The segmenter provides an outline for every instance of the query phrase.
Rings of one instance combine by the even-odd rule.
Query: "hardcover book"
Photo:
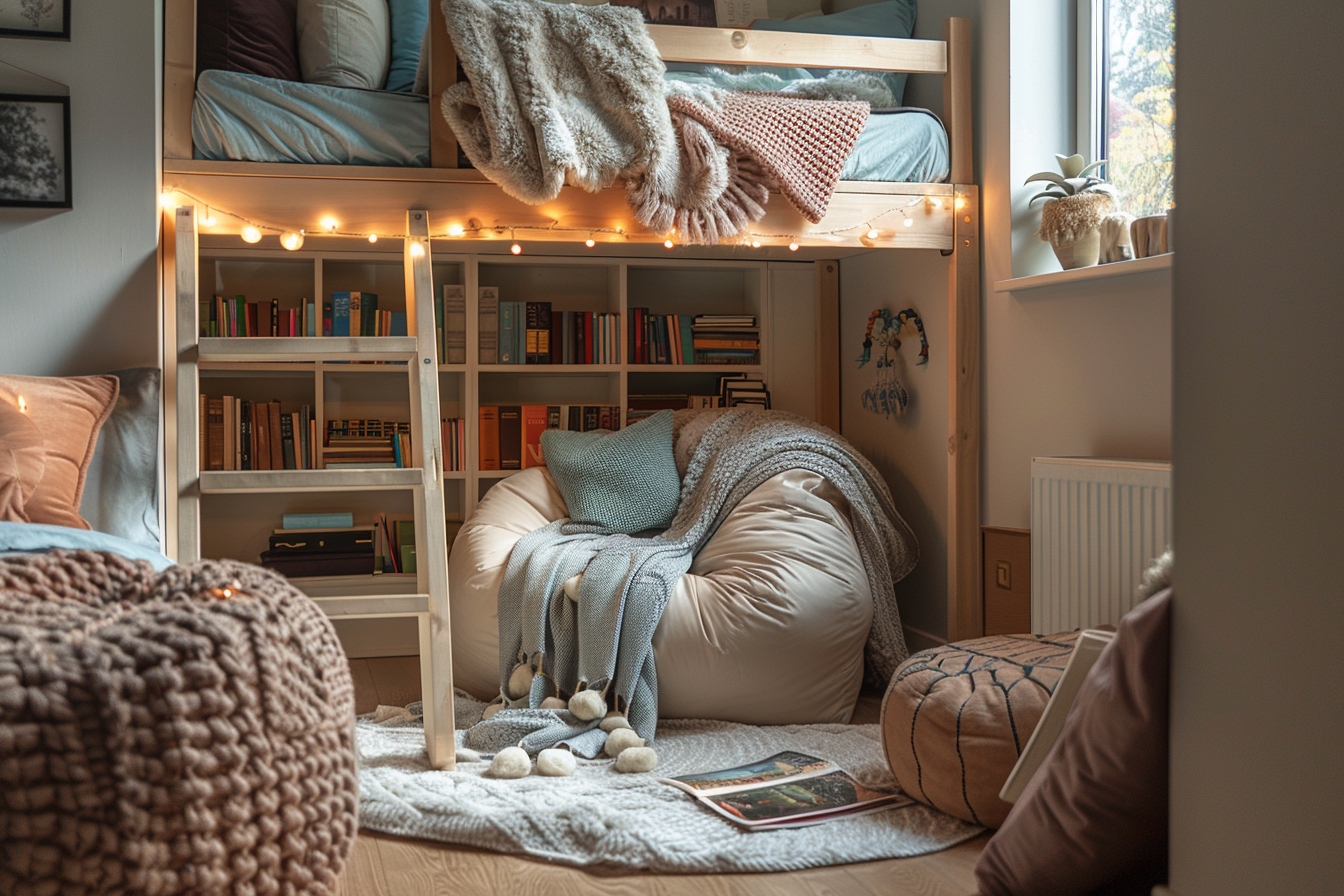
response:
[[[523,441],[522,468],[526,469],[545,465],[541,447],[541,435],[549,426],[550,415],[548,406],[540,405],[524,405],[522,409],[522,437]],[[558,421],[558,408],[556,416]]]
[[[499,342],[499,287],[481,286],[478,291],[478,363],[484,365],[498,363]]]
[[[500,469],[500,448],[499,411],[498,407],[482,405],[479,409],[479,468],[483,471]]]
[[[332,315],[331,336],[336,337],[351,336],[351,294],[347,292],[333,292],[332,297]]]
[[[522,422],[520,406],[512,405],[498,407],[499,429],[499,470],[518,470],[522,468]]]
[[[443,285],[443,294],[444,364],[466,364],[466,316],[465,287],[461,285]]]
[[[286,530],[345,529],[353,528],[353,513],[345,512],[319,512],[317,513],[287,513],[282,516],[282,526]]]
[[[517,353],[517,330],[520,325],[519,318],[520,303],[512,302],[501,302],[499,309],[499,347],[497,363],[502,364],[509,364],[522,363]]]

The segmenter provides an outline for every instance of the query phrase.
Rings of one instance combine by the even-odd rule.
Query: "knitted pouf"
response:
[[[333,628],[317,606],[278,576],[255,566],[229,561],[207,561],[154,574],[149,565],[104,553],[56,551],[0,562],[0,894],[332,893],[356,834],[357,787],[352,676]]]
[[[952,643],[912,655],[896,670],[883,702],[881,724],[885,756],[902,789],[910,796],[967,821],[992,827],[1000,826],[1012,807],[997,796],[1036,726],[1072,652],[1077,632],[1046,636],[997,636]]]

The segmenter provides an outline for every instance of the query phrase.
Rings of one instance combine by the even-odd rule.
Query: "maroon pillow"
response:
[[[292,81],[301,81],[297,49],[296,0],[197,0],[197,25],[196,74],[209,70],[233,71]]]
[[[1151,884],[1165,881],[1168,825],[1168,728],[1171,589],[1167,589],[1143,602],[1122,619],[1115,640],[1105,648],[1082,685],[1058,741],[976,863],[975,875],[982,894],[993,896],[1047,896],[1084,893],[1119,884]]]

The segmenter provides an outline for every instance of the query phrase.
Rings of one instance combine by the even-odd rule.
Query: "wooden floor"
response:
[[[662,896],[747,896],[751,894],[780,894],[784,896],[970,896],[976,892],[971,870],[989,835],[932,855],[784,873],[762,874],[678,875],[582,870],[541,861],[418,840],[408,840],[370,832],[361,834],[342,880],[341,896],[418,896],[422,894],[507,894],[511,896],[565,896],[572,894],[658,894]],[[420,698],[418,658],[412,657],[351,659],[358,712],[371,712],[377,704],[402,706]],[[855,722],[876,722],[879,701],[867,696],[861,700]]]

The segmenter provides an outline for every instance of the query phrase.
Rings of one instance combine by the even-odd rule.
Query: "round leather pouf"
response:
[[[887,760],[902,789],[913,798],[972,823],[998,828],[1012,807],[997,796],[1042,714],[1073,650],[1077,632],[1044,636],[1026,635],[996,636],[952,643],[911,655],[896,671],[884,699],[881,717],[882,740]]]

